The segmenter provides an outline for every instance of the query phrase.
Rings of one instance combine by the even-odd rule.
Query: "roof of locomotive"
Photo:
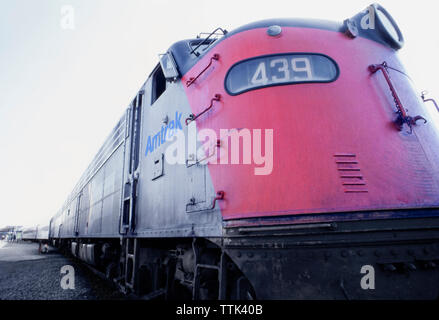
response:
[[[199,55],[193,53],[194,49],[193,47],[194,43],[199,43],[207,39],[203,38],[183,40],[173,44],[168,51],[172,52],[175,59],[181,76],[185,75],[197,62],[201,58],[219,43],[236,34],[253,29],[266,28],[276,25],[282,27],[311,28],[331,31],[335,32],[346,33],[348,37],[353,38],[359,36],[379,43],[395,50],[399,50],[404,45],[404,39],[395,21],[383,7],[377,4],[370,6],[376,12],[381,11],[387,18],[387,22],[393,25],[395,31],[398,35],[399,39],[389,39],[388,31],[385,26],[386,21],[381,21],[380,15],[377,16],[378,24],[378,28],[360,28],[364,16],[368,13],[368,9],[361,11],[354,16],[342,22],[314,19],[292,18],[277,18],[258,21],[247,24],[227,33],[222,37],[217,40],[212,42],[210,46],[202,52],[198,51]]]
[[[229,32],[219,39],[213,42],[213,44],[205,51],[198,56],[192,53],[191,43],[198,43],[203,41],[203,38],[182,40],[175,43],[170,47],[168,51],[172,52],[178,66],[181,75],[183,75],[193,67],[201,57],[202,57],[219,43],[234,35],[248,30],[260,28],[267,28],[274,25],[277,25],[281,27],[287,27],[310,28],[328,30],[336,32],[343,32],[343,24],[338,22],[324,20],[293,18],[278,18],[276,19],[269,19],[253,22],[242,26]]]

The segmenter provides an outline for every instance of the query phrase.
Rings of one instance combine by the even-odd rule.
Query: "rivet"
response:
[[[396,271],[396,267],[392,264],[386,264],[385,266],[384,264],[384,269],[387,271],[392,271],[390,272]]]
[[[417,270],[416,266],[412,263],[409,263],[405,264],[406,269],[409,270],[413,271]]]
[[[267,34],[274,37],[280,35],[280,34],[282,31],[281,27],[277,25],[273,25],[269,27],[268,26],[267,33]]]

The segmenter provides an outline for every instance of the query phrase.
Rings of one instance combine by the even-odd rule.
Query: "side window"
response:
[[[155,72],[153,76],[152,87],[152,99],[151,104],[154,104],[155,102],[162,94],[166,89],[166,80],[163,73],[162,68],[159,66]]]

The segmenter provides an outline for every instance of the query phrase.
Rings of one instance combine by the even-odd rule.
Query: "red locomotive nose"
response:
[[[351,39],[339,32],[313,28],[283,27],[279,36],[274,37],[267,34],[267,28],[255,28],[232,35],[221,41],[182,78],[183,83],[203,72],[196,82],[185,88],[194,115],[200,113],[211,97],[218,93],[222,96],[221,105],[215,108],[206,116],[197,120],[198,130],[214,129],[220,137],[221,129],[273,130],[273,170],[267,175],[254,175],[255,164],[209,164],[209,171],[216,189],[227,191],[226,201],[221,202],[223,219],[320,213],[351,212],[439,206],[438,191],[438,172],[426,156],[433,147],[425,143],[425,137],[434,134],[418,122],[414,133],[407,125],[400,131],[396,130],[394,124],[398,111],[406,112],[395,104],[393,92],[399,92],[400,104],[409,105],[411,115],[423,114],[420,102],[405,75],[394,70],[403,70],[394,50],[377,42],[360,37]],[[372,74],[368,67],[384,61],[389,68],[385,69],[395,87],[392,93],[382,74]],[[213,55],[220,58],[211,64]],[[211,71],[204,71],[207,65]]]

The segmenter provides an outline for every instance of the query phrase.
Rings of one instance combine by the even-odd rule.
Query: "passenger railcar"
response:
[[[377,3],[342,23],[302,19],[271,19],[248,24],[229,33],[219,28],[206,37],[180,41],[170,47],[143,85],[59,212],[50,220],[50,239],[112,280],[125,292],[131,292],[145,298],[232,299],[366,299],[437,298],[439,293],[437,264],[439,259],[439,146],[438,131],[397,55],[404,42],[401,32],[390,14]]]
[[[22,238],[23,240],[36,241],[42,241],[47,242],[49,238],[49,225],[42,226],[38,225],[36,226],[23,229],[22,234]]]

